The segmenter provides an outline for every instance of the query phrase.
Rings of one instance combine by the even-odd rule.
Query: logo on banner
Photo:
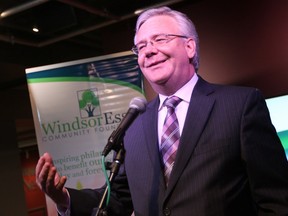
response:
[[[79,91],[77,93],[79,105],[80,114],[81,118],[87,118],[91,117],[100,116],[101,114],[100,102],[99,101],[98,92],[96,88],[92,89],[88,89]]]
[[[75,104],[78,110],[77,114],[72,117],[68,119],[53,119],[48,122],[43,122],[41,125],[43,132],[42,142],[52,142],[63,139],[90,135],[90,134],[94,133],[98,134],[107,132],[111,133],[111,131],[115,130],[125,115],[125,112],[118,112],[107,110],[101,108],[101,93],[99,88],[93,88],[89,89],[76,90],[74,94],[76,99]]]

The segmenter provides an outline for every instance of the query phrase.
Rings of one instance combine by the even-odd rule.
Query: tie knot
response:
[[[166,98],[164,102],[164,106],[168,107],[166,108],[171,108],[175,109],[179,103],[180,103],[182,99],[176,96],[173,96],[169,98]]]

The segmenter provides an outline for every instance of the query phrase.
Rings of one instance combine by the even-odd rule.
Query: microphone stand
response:
[[[125,152],[123,144],[120,144],[121,148],[117,148],[116,154],[117,153],[115,158],[109,169],[110,169],[110,173],[109,180],[111,186],[115,177],[118,174],[120,167],[124,160],[125,156]],[[108,214],[107,209],[103,208],[103,205],[107,195],[108,189],[108,185],[107,185],[103,194],[100,202],[98,208],[96,208],[96,212],[95,216],[108,216]]]

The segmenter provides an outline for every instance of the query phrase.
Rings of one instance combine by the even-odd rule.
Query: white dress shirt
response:
[[[189,105],[192,93],[195,86],[198,80],[198,77],[196,73],[195,73],[191,79],[181,88],[177,91],[174,95],[182,99],[182,100],[178,105],[175,110],[176,115],[178,120],[180,136],[181,136],[185,120]],[[163,106],[163,104],[167,96],[159,94],[160,104],[159,103],[158,118],[158,140],[159,146],[161,143],[161,139],[164,122],[166,115],[167,111],[167,107]]]

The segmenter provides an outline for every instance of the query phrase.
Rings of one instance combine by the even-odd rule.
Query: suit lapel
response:
[[[158,109],[157,109],[159,105],[159,100],[155,99],[150,103],[145,112],[144,121],[143,120],[143,125],[145,136],[147,140],[147,146],[150,158],[154,158],[154,154],[158,151],[158,145],[157,147],[158,142],[157,127]]]
[[[177,181],[181,175],[195,148],[197,144],[202,132],[209,117],[214,104],[214,98],[209,96],[214,90],[211,85],[207,83],[199,77],[199,79],[195,87],[191,98],[190,103],[188,110],[187,115],[182,133],[178,150],[173,170],[172,171],[168,187],[166,193],[167,197],[175,185]]]
[[[148,150],[149,158],[153,165],[155,169],[161,172],[163,172],[162,169],[161,164],[161,160],[159,152],[158,141],[158,128],[157,123],[158,115],[159,99],[158,97],[152,101],[147,108],[145,112],[145,120],[143,121],[143,125],[146,141],[147,146]],[[165,187],[164,177],[159,179],[161,187],[164,189]],[[160,176],[163,176],[163,174],[164,173],[159,173]]]

